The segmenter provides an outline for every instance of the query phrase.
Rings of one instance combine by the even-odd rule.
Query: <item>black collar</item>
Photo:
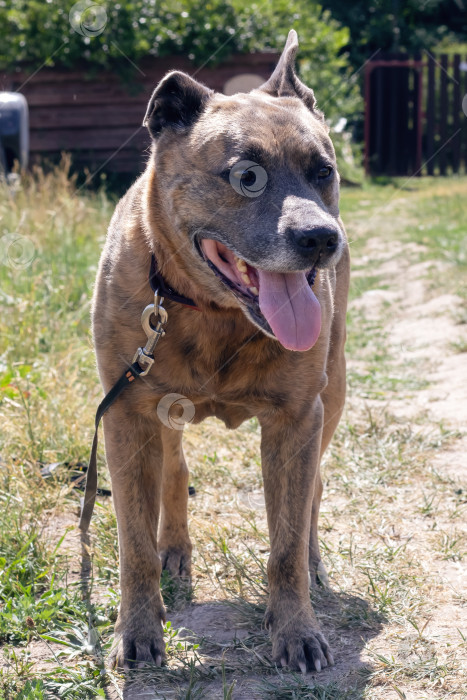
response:
[[[157,266],[157,262],[154,254],[152,254],[149,275],[149,282],[153,291],[166,299],[179,303],[199,311],[200,310],[194,301],[177,293],[167,285],[160,272]]]

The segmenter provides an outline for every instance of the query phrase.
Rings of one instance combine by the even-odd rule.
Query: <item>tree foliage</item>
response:
[[[467,34],[467,8],[465,0],[352,0],[322,0],[323,6],[331,12],[333,16],[350,30],[350,40],[348,48],[353,65],[357,69],[376,51],[388,52],[404,50],[411,53],[427,50],[432,51],[438,46],[444,50],[451,44],[465,42]]]

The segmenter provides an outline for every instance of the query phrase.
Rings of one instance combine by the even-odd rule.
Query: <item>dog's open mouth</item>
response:
[[[311,288],[315,278],[316,270],[281,273],[268,271],[253,267],[220,242],[210,239],[202,239],[201,244],[202,254],[212,269],[246,306],[253,321],[269,334],[274,335],[285,348],[298,351],[309,350],[317,341],[321,328],[321,308],[318,300]]]

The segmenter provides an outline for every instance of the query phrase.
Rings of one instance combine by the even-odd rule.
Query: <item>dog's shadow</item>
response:
[[[385,620],[368,602],[357,596],[320,588],[312,591],[313,604],[322,628],[330,643],[336,662],[335,666],[306,676],[277,667],[271,660],[271,641],[262,624],[266,601],[249,602],[242,600],[190,603],[169,613],[171,641],[168,668],[131,672],[124,684],[123,695],[125,700],[161,698],[208,698],[230,697],[240,700],[276,696],[280,692],[288,692],[287,697],[305,697],[310,689],[354,690],[353,698],[363,698],[372,667],[370,661],[364,657],[364,648],[380,631]],[[226,695],[233,683],[233,695]]]

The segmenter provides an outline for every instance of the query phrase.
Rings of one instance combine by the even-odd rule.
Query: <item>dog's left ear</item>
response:
[[[295,72],[295,59],[299,45],[296,31],[292,29],[289,33],[286,44],[275,69],[268,81],[258,89],[276,97],[284,97],[289,96],[298,97],[303,101],[310,111],[314,112],[316,116],[321,117],[321,113],[315,109],[316,102],[313,91],[300,81]]]
[[[151,135],[155,139],[165,127],[186,127],[191,125],[200,115],[213,91],[193,79],[188,75],[180,71],[172,71],[163,78],[154,91],[148,105],[147,111],[142,124],[147,127]]]

